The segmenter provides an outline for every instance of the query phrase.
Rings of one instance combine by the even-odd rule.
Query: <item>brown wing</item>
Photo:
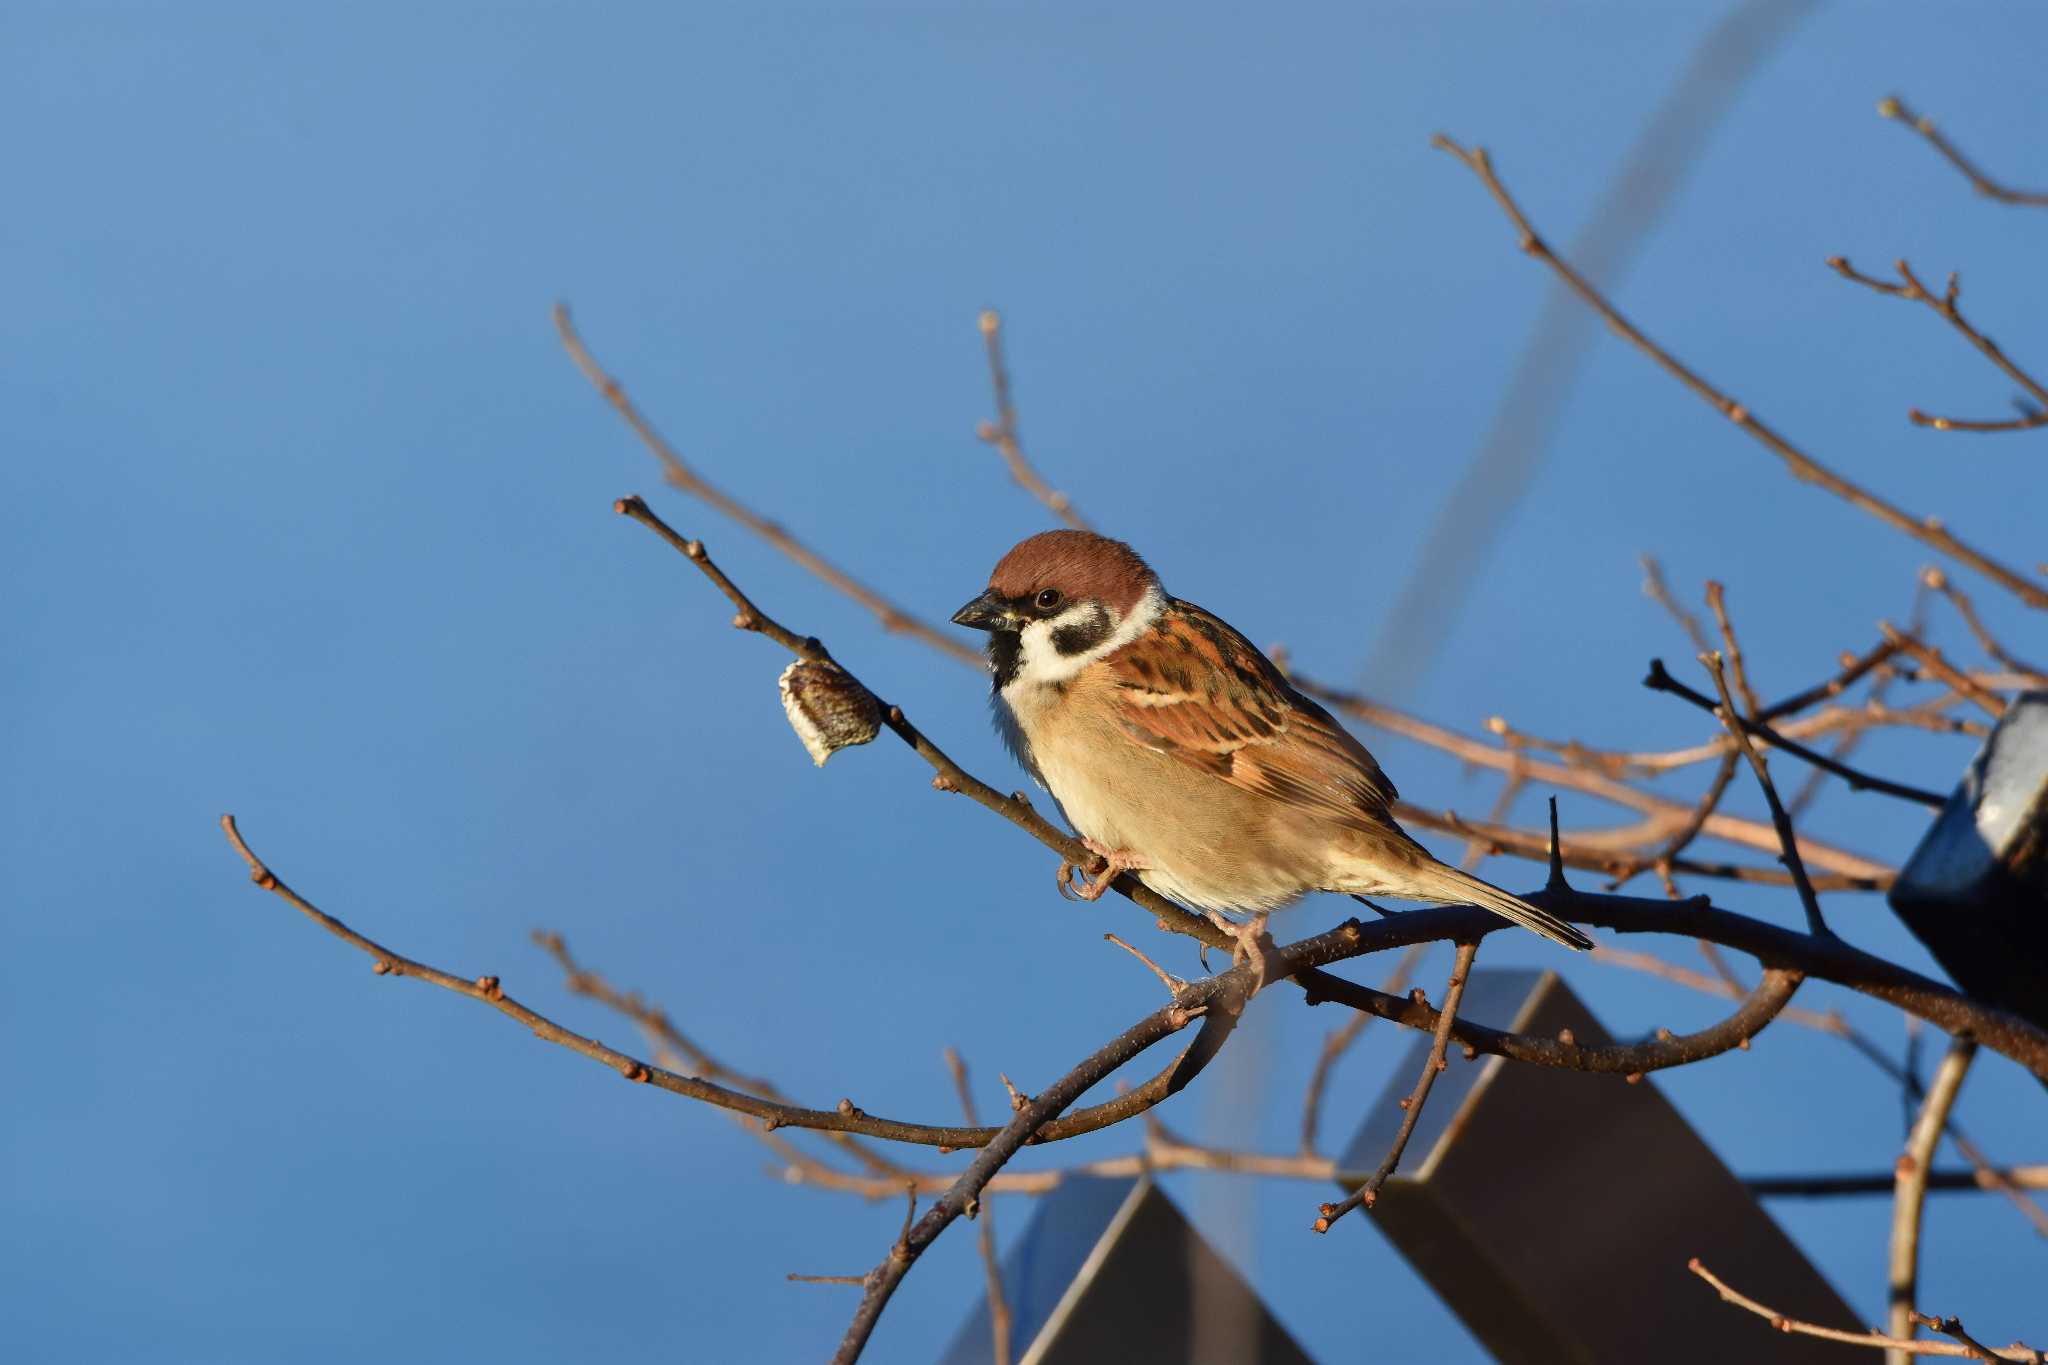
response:
[[[1319,705],[1295,690],[1263,654],[1230,626],[1193,604],[1174,600],[1151,630],[1107,660],[1118,691],[1121,721],[1137,741],[1245,789],[1286,801],[1347,824],[1377,827],[1397,793],[1370,753]]]

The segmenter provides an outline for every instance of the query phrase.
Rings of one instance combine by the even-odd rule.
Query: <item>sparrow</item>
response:
[[[1060,889],[1095,901],[1127,870],[1156,892],[1206,913],[1265,969],[1258,941],[1268,913],[1314,891],[1482,906],[1557,943],[1582,951],[1593,945],[1577,928],[1507,892],[1440,861],[1398,826],[1390,812],[1397,790],[1368,750],[1234,628],[1197,605],[1167,595],[1158,576],[1128,544],[1089,532],[1056,529],[1023,539],[996,564],[986,589],[951,617],[956,624],[986,632],[995,724],[1007,746],[1105,866],[1076,885],[1071,864],[1060,866]]]

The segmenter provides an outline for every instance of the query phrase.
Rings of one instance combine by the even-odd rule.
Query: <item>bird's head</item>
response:
[[[1010,550],[995,566],[986,589],[951,617],[956,624],[990,632],[989,653],[999,691],[1016,678],[1042,683],[1062,682],[1093,660],[1136,638],[1164,606],[1165,596],[1157,576],[1132,548],[1120,541],[1078,530],[1055,530],[1028,537]]]

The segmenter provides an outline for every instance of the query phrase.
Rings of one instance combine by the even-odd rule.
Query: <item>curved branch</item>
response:
[[[1899,1339],[1875,1333],[1856,1333],[1790,1318],[1734,1289],[1694,1258],[1687,1268],[1714,1288],[1722,1300],[1766,1320],[1777,1331],[1854,1345],[1899,1350],[1910,1355],[2001,1361],[2030,1362],[2041,1365],[2043,1353],[2018,1342],[2002,1350],[1994,1351],[1968,1337],[1957,1318],[1925,1318],[1926,1323],[1956,1339],[1950,1342]]]
[[[911,724],[899,706],[883,706],[884,723],[935,770],[934,789],[960,793],[1025,830],[1081,870],[1099,873],[1104,861],[1080,841],[1044,820],[1021,791],[1006,796],[968,773]],[[853,677],[815,637],[797,635],[761,611],[711,560],[700,541],[684,538],[672,529],[635,494],[614,502],[614,510],[655,532],[696,566],[737,608],[734,627],[762,634],[804,659],[831,663]],[[1223,949],[1236,943],[1205,918],[1193,914],[1147,888],[1133,876],[1125,873],[1112,884],[1115,889],[1159,918],[1161,926]]]
[[[1901,281],[1895,284],[1872,277],[1854,268],[1844,256],[1829,257],[1825,263],[1843,278],[1880,294],[1925,303],[2011,380],[2027,390],[2035,404],[2048,404],[2048,388],[2008,357],[1997,343],[1974,327],[1962,314],[1957,303],[1960,291],[1958,274],[1952,273],[1942,294],[1937,296],[1922,283],[1904,259],[1895,263]],[[2037,406],[2024,409],[2024,417],[2006,420],[1976,420],[1932,416],[1915,407],[1907,413],[1912,423],[1941,431],[1996,432],[2033,429],[2048,424],[2048,412]]]
[[[1633,932],[1665,932],[1709,940],[1888,1001],[1951,1032],[1967,1032],[2048,1080],[2048,1031],[1835,939],[1803,935],[1712,907],[1704,897],[1676,903],[1551,888],[1528,899],[1586,922]],[[1353,956],[1430,940],[1472,938],[1501,928],[1503,920],[1477,908],[1412,910],[1370,925],[1348,924],[1295,947],[1306,950],[1288,973],[1315,999],[1335,1000],[1377,1013],[1361,987],[1314,969]],[[886,708],[887,724],[938,771],[937,788],[965,793],[1083,868],[1100,867],[1095,854],[1039,816],[1021,793],[1006,797],[969,775],[912,726],[897,707]],[[795,635],[765,616],[711,562],[699,543],[676,536],[637,497],[617,503],[618,510],[658,530],[715,581],[740,610],[734,625],[766,634],[791,648],[817,651],[806,657],[831,658],[816,640]],[[1160,896],[1126,873],[1113,886],[1155,916],[1161,927],[1224,948],[1232,943],[1215,925]],[[1812,858],[1812,846],[1801,840],[1800,852]],[[1335,935],[1342,944],[1324,956]]]
[[[248,846],[231,815],[222,816],[222,827],[232,845],[250,866],[252,880],[373,959],[376,974],[419,979],[488,1005],[529,1028],[537,1036],[612,1068],[627,1079],[759,1119],[768,1130],[789,1127],[832,1133],[848,1133],[910,1144],[953,1149],[985,1146],[1006,1130],[998,1127],[924,1124],[871,1116],[846,1099],[834,1110],[814,1109],[772,1100],[655,1066],[564,1026],[507,995],[495,975],[467,979],[396,952],[316,907],[275,875]],[[1190,1049],[1148,1082],[1103,1103],[1082,1109],[1035,1131],[1032,1141],[1047,1142],[1082,1136],[1138,1115],[1176,1093],[1206,1064],[1221,1041],[1214,1021]],[[1182,1025],[1201,1015],[1200,1007],[1237,977],[1227,974],[1192,983],[1174,1007],[1183,1013]],[[1342,938],[1342,928],[1320,937]]]
[[[1896,95],[1881,100],[1878,109],[1880,116],[1898,121],[1922,138],[1972,184],[1978,193],[2004,203],[2021,206],[2048,206],[2048,193],[2016,190],[1991,179],[1941,132],[1930,119],[1915,113]]]
[[[1933,1161],[1951,1111],[1976,1050],[1975,1042],[1960,1036],[1951,1045],[1926,1092],[1922,1106],[1897,1166],[1890,1238],[1887,1329],[1893,1337],[1912,1338],[1916,1314],[1921,1219]],[[1888,1365],[1905,1365],[1907,1354],[1894,1348],[1888,1352]]]
[[[1003,459],[1013,480],[1073,530],[1094,530],[1066,494],[1050,486],[1023,452],[1004,352],[1001,315],[990,308],[979,315],[978,326],[984,340],[997,418],[979,425],[977,437],[994,448]]]
[[[1772,966],[1734,1012],[1710,1027],[1682,1036],[1660,1029],[1654,1041],[1586,1047],[1564,1038],[1548,1038],[1495,1029],[1466,1020],[1453,1019],[1448,1037],[1465,1048],[1468,1056],[1484,1053],[1557,1068],[1638,1077],[1645,1073],[1704,1060],[1736,1048],[1745,1048],[1785,1007],[1804,978],[1803,972]],[[1424,1002],[1346,983],[1350,990],[1332,998],[1405,1026],[1428,1032],[1439,1027],[1442,1015]]]
[[[886,630],[908,634],[958,661],[977,668],[982,664],[979,653],[883,595],[808,548],[782,526],[735,499],[699,475],[638,409],[620,382],[602,369],[574,328],[567,305],[558,303],[552,312],[560,339],[575,365],[662,464],[668,484],[698,498],[760,536],[812,574],[853,599],[875,615]]]
[[[1545,264],[1619,333],[1672,376],[1780,458],[1795,477],[1817,485],[1904,534],[1976,570],[2036,609],[2048,609],[2048,590],[1949,533],[1939,518],[1917,517],[1853,483],[1807,455],[1737,402],[1669,353],[1631,323],[1594,286],[1548,246],[1499,179],[1484,148],[1468,149],[1440,134],[1432,144],[1454,156],[1478,177],[1518,232],[1522,249]]]
[[[1475,941],[1459,942],[1430,1047],[1416,1084],[1400,1105],[1404,1111],[1397,1133],[1380,1165],[1342,1201],[1321,1204],[1311,1229],[1322,1234],[1355,1207],[1373,1207],[1385,1182],[1397,1168],[1438,1075],[1444,1068],[1447,1045],[1456,1022],[1456,1015],[1478,946]],[[1425,1004],[1419,987],[1414,997],[1416,1003]]]
[[[1787,737],[1760,720],[1746,718],[1732,713],[1725,719],[1732,734],[1739,727],[1741,740],[1757,739],[1841,778],[1852,790],[1869,790],[1909,800],[1936,810],[1947,804],[1942,794],[1866,774]],[[1660,657],[1651,659],[1643,685],[1651,690],[1668,693],[1712,714],[1718,714],[1716,701],[1669,675]],[[1750,745],[1744,742],[1740,747],[1754,760]],[[1909,648],[1903,638],[1893,642],[1900,648]]]
[[[1019,1109],[931,1209],[898,1239],[883,1259],[866,1277],[864,1295],[833,1359],[836,1365],[850,1365],[859,1358],[883,1309],[917,1257],[959,1216],[973,1213],[980,1192],[1010,1158],[1083,1093],[1155,1043],[1186,1026],[1189,1014],[1180,1002],[1159,1009],[1125,1031]],[[1249,995],[1255,965],[1249,964],[1191,987],[1209,1010],[1201,1035],[1184,1056],[1203,1054],[1203,1037],[1214,1031],[1225,1036]]]
[[[1657,795],[1595,771],[1525,757],[1344,690],[1316,682],[1296,672],[1290,676],[1295,686],[1334,709],[1368,724],[1439,750],[1467,762],[1505,772],[1518,772],[1532,785],[1550,785],[1585,792],[1622,806],[1669,819],[1675,829],[1692,816],[1693,804]],[[1880,886],[1889,886],[1895,870],[1875,861],[1802,835],[1798,843],[1805,859],[1814,865]],[[1714,812],[1703,827],[1706,835],[1761,851],[1778,852],[1778,843],[1770,824]],[[1702,750],[1700,757],[1709,757],[1718,750]]]

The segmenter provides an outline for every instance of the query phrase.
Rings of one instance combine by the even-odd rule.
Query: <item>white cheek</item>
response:
[[[1054,643],[1052,633],[1062,625],[1077,622],[1087,609],[1079,607],[1050,620],[1032,621],[1020,631],[1020,661],[1013,687],[1022,684],[1042,686],[1065,681],[1081,671],[1090,661],[1090,655],[1061,655]]]
[[[1015,698],[1024,691],[1061,683],[1073,678],[1095,661],[1127,645],[1151,625],[1165,605],[1164,594],[1155,586],[1150,590],[1128,617],[1118,620],[1112,613],[1110,633],[1097,648],[1080,654],[1061,654],[1053,640],[1054,632],[1063,627],[1085,625],[1098,608],[1092,604],[1076,604],[1052,619],[1028,622],[1020,632],[1019,664],[1016,676],[1004,690],[1005,696]]]

